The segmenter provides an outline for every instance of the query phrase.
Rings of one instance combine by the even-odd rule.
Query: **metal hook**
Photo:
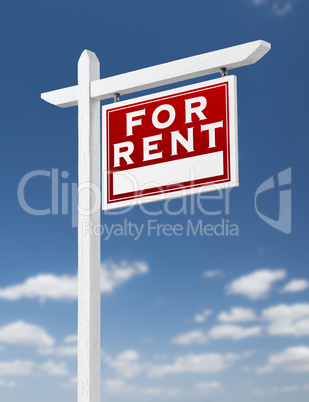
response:
[[[120,94],[121,93],[115,93],[114,96],[114,103],[119,102]]]
[[[224,68],[220,68],[221,77],[225,77],[228,76],[227,68],[223,67]]]

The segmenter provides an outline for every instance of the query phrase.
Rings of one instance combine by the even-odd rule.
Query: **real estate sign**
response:
[[[102,128],[103,142],[102,151],[103,208],[105,210],[204,192],[238,186],[237,125],[236,76],[229,76],[213,80],[112,104],[102,107]]]

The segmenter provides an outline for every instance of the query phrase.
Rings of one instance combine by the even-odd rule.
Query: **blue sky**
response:
[[[1,207],[0,352],[0,399],[7,402],[70,401],[76,401],[77,261],[77,230],[72,225],[72,212],[37,216],[27,213],[18,202],[17,189],[25,174],[38,170],[59,176],[59,195],[67,182],[70,193],[77,180],[77,108],[59,109],[39,99],[42,92],[76,84],[77,61],[84,48],[95,51],[101,63],[101,78],[260,39],[270,42],[273,48],[258,64],[231,71],[238,79],[239,158],[240,186],[222,194],[211,194],[203,201],[204,213],[198,206],[196,197],[173,200],[169,205],[171,212],[182,208],[187,212],[172,215],[164,210],[164,203],[147,204],[147,211],[163,213],[149,216],[139,206],[122,215],[102,214],[102,222],[110,229],[127,221],[135,225],[163,224],[182,225],[185,229],[182,236],[148,235],[145,229],[137,240],[132,236],[102,235],[102,400],[113,402],[130,400],[187,401],[289,401],[293,398],[300,402],[307,400],[309,391],[309,305],[307,183],[306,161],[309,144],[307,133],[307,76],[308,2],[304,0],[223,0],[219,2],[196,0],[119,1],[115,2],[88,1],[22,2],[4,0],[1,5],[0,22],[2,59],[0,176],[2,187]],[[28,182],[25,192],[26,203],[37,209],[51,208],[51,177],[39,176]],[[259,186],[272,176],[276,187],[258,196],[259,214],[279,220],[279,198],[292,195],[292,203],[280,215],[281,229],[288,231],[291,212],[291,233],[287,234],[266,223],[255,210],[255,195]],[[221,223],[238,228],[238,236],[187,233],[188,225],[211,224],[220,232]],[[289,184],[278,188],[278,175],[281,171]],[[60,176],[63,171],[70,173],[66,179]]]

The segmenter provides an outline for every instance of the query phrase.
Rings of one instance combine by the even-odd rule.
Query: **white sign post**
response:
[[[100,397],[100,237],[96,235],[91,235],[89,231],[82,232],[86,226],[97,227],[100,223],[100,199],[95,199],[99,196],[96,190],[100,188],[100,101],[91,99],[90,92],[90,82],[100,79],[100,64],[95,54],[86,50],[82,54],[78,63],[78,162],[78,276],[78,402],[99,401]]]
[[[115,95],[122,95],[219,72],[223,69],[230,69],[253,64],[263,57],[270,49],[270,44],[261,40],[228,48],[143,69],[108,78],[100,79],[100,64],[95,54],[87,50],[82,53],[78,63],[78,85],[54,91],[44,93],[40,96],[46,101],[60,107],[68,107],[78,105],[78,136],[79,140],[78,163],[79,186],[78,191],[78,339],[78,402],[100,402],[100,397],[100,235],[90,235],[89,231],[83,232],[85,221],[95,226],[100,224],[100,202],[97,191],[100,187],[100,100],[111,98]]]

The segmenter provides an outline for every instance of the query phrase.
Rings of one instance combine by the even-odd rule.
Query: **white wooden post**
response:
[[[93,228],[100,224],[100,201],[96,199],[100,190],[100,101],[91,99],[90,92],[90,82],[100,79],[100,64],[95,54],[85,49],[80,58],[78,64],[78,163],[79,204],[78,221],[78,402],[100,402],[100,396],[100,236],[85,228]]]

